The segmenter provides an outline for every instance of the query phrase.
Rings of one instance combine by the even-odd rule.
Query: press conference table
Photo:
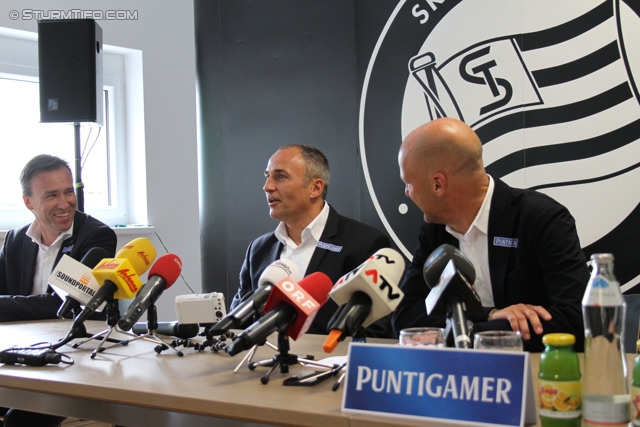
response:
[[[209,426],[218,421],[219,425],[244,426],[255,424],[305,426],[409,426],[426,425],[425,421],[398,417],[348,413],[341,410],[343,387],[332,392],[334,377],[314,386],[283,386],[283,379],[309,369],[299,365],[291,365],[289,374],[282,374],[278,367],[266,385],[259,380],[268,368],[258,367],[252,371],[244,364],[234,373],[245,352],[232,357],[223,352],[196,351],[192,348],[180,348],[184,354],[182,358],[169,349],[157,355],[154,343],[138,340],[127,345],[107,349],[91,359],[91,351],[98,346],[98,341],[91,341],[75,349],[67,344],[58,350],[74,358],[75,363],[33,367],[21,365],[0,365],[0,406],[36,411],[133,427],[162,426]],[[54,342],[65,337],[71,322],[63,319],[33,322],[0,324],[0,349],[18,345],[30,345],[41,341]],[[305,335],[297,341],[291,341],[291,354],[312,354],[319,360],[327,356],[322,349],[325,336]],[[263,345],[253,357],[254,361],[273,358],[275,351]],[[87,322],[87,331],[95,333],[105,329],[104,322]],[[539,355],[531,354],[531,361],[534,384],[537,378]],[[345,355],[349,346],[345,339],[331,355]],[[445,426],[451,424],[429,421],[428,425]],[[374,342],[393,343],[390,339]]]

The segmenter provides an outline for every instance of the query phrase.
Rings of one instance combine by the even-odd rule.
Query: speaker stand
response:
[[[77,206],[77,210],[84,212],[84,190],[83,192],[84,185],[82,181],[82,159],[81,146],[80,127],[80,123],[76,122],[74,125],[74,136],[75,158],[75,179],[76,181],[74,186],[76,191]]]

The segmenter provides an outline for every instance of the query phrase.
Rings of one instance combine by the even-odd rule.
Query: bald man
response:
[[[441,118],[430,122],[412,131],[402,143],[398,158],[401,178],[405,184],[405,193],[423,212],[425,221],[420,228],[418,245],[400,286],[406,295],[391,319],[396,336],[401,329],[416,326],[445,326],[444,316],[427,316],[424,301],[429,292],[422,276],[424,262],[433,250],[445,243],[458,247],[475,265],[476,279],[473,285],[482,303],[483,313],[469,315],[474,332],[485,330],[513,330],[521,332],[526,351],[543,351],[542,334],[554,332],[566,332],[576,335],[576,350],[581,351],[585,342],[580,304],[590,275],[576,230],[574,219],[566,208],[548,196],[532,190],[513,188],[486,173],[482,159],[482,143],[470,127],[457,119]]]

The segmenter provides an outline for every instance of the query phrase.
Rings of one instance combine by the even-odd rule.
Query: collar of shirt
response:
[[[32,289],[32,294],[35,295],[41,294],[46,292],[48,287],[48,278],[53,270],[58,252],[64,240],[72,236],[73,224],[69,229],[62,232],[50,246],[44,245],[41,240],[41,232],[38,223],[34,220],[28,229],[26,235],[31,238],[33,242],[37,244],[39,248],[35,266],[34,283]]]
[[[446,231],[458,239],[461,252],[471,261],[476,270],[476,279],[473,285],[484,307],[494,307],[494,302],[491,285],[488,252],[488,227],[490,207],[495,185],[492,178],[489,174],[489,185],[483,202],[473,222],[465,234],[458,233],[447,225]]]
[[[280,259],[287,259],[293,261],[302,273],[306,271],[310,260],[319,242],[327,221],[330,209],[326,201],[323,208],[316,218],[314,218],[302,232],[302,241],[300,245],[296,245],[289,237],[287,233],[285,224],[281,222],[274,232],[275,236],[284,246],[280,255]]]
[[[486,235],[488,232],[488,227],[490,207],[491,201],[495,186],[493,178],[488,174],[489,179],[489,185],[482,204],[474,220],[465,234],[459,233],[447,225],[446,230],[448,233],[459,239],[463,239],[470,234],[475,227],[480,232]]]
[[[304,245],[309,238],[314,238],[316,245],[319,241],[327,221],[329,213],[329,205],[325,202],[322,210],[305,228],[301,234],[302,240],[301,246]],[[286,246],[296,247],[297,246],[289,237],[284,222],[280,222],[274,232],[277,239]]]
[[[34,243],[35,243],[43,250],[47,250],[49,247],[43,244],[41,238],[42,234],[38,223],[35,219],[29,227],[26,232],[26,236],[30,237]],[[51,246],[53,246],[66,239],[72,236],[73,222],[71,227],[59,234]]]

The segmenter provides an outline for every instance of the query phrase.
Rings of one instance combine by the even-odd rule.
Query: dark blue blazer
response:
[[[511,188],[499,179],[494,179],[495,187],[491,202],[488,229],[488,255],[491,281],[495,307],[485,307],[482,314],[468,316],[474,323],[475,330],[512,329],[506,320],[486,321],[489,311],[494,308],[502,308],[519,303],[524,303],[543,306],[554,317],[549,322],[543,321],[544,334],[554,332],[566,332],[576,335],[576,350],[581,351],[584,343],[584,334],[581,303],[589,277],[589,272],[576,230],[574,219],[566,208],[548,196],[532,190]],[[431,252],[442,244],[448,243],[458,247],[458,240],[447,232],[444,225],[424,223],[420,229],[418,246],[401,282],[400,287],[406,294],[391,319],[395,335],[403,328],[428,325],[445,325],[443,316],[430,316],[426,314],[425,299],[429,292],[422,275],[423,264]],[[525,343],[525,350],[542,351],[544,347],[539,336],[532,333],[532,339]]]
[[[62,301],[53,291],[38,295],[31,295],[33,284],[38,247],[26,234],[29,224],[19,229],[10,230],[6,235],[3,246],[0,252],[0,321],[20,321],[56,318],[57,311]],[[92,247],[100,247],[106,250],[111,256],[115,255],[117,240],[115,233],[109,226],[86,214],[76,211],[73,228],[73,235],[64,241],[56,258],[56,264],[64,253],[79,261]]]
[[[373,227],[341,215],[331,206],[329,215],[323,232],[319,241],[333,245],[334,250],[316,247],[304,276],[317,271],[328,274],[333,284],[341,277],[361,264],[371,255],[381,248],[390,247],[390,242],[388,237]],[[231,303],[231,308],[235,307],[246,293],[257,288],[259,279],[265,268],[271,263],[279,258],[283,246],[272,231],[257,238],[250,243],[240,273],[240,286]],[[318,312],[310,328],[308,333],[327,334],[327,326],[331,316],[337,308],[337,304],[333,300],[329,299]],[[376,330],[372,329],[370,335],[389,335],[391,331]]]

